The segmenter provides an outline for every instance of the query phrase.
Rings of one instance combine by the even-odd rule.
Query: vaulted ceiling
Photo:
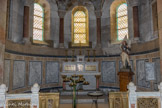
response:
[[[67,10],[75,4],[82,5],[84,6],[87,5],[93,4],[96,11],[97,10],[101,10],[103,5],[105,1],[106,0],[56,0],[56,2],[58,6],[59,9],[62,10]]]

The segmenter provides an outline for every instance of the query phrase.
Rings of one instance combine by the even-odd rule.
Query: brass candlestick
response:
[[[62,75],[62,77],[64,80],[67,76],[68,75]]]
[[[79,48],[80,46],[79,51],[79,55],[82,55],[81,46],[81,40],[79,43]]]
[[[64,76],[64,80],[62,81],[66,82],[70,82],[69,86],[73,88],[73,98],[72,102],[73,100],[72,107],[72,108],[76,108],[76,103],[77,105],[76,100],[76,95],[77,87],[76,89],[78,83],[79,84],[81,81],[83,84],[84,85],[89,85],[89,82],[84,80],[86,79],[82,77],[84,76],[82,75],[77,75],[75,74],[70,77],[65,76],[67,77]]]
[[[93,54],[94,58],[93,60],[95,63],[96,59],[95,58],[96,54],[96,50],[93,50]]]
[[[68,54],[68,50],[66,48],[65,52],[66,56],[65,62],[69,61],[68,60],[67,58]]]
[[[72,61],[74,61],[74,54],[75,50],[73,48],[72,53]]]
[[[87,62],[90,62],[89,55],[90,50],[86,50],[88,51],[88,58]]]

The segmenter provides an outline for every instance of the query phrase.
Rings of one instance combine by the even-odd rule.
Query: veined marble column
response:
[[[95,75],[96,79],[96,90],[99,90],[99,79],[101,75]]]
[[[97,30],[97,47],[100,48],[101,46],[101,19],[102,13],[100,9],[99,11],[95,11],[96,16]]]
[[[29,6],[24,6],[24,13],[23,26],[23,38],[26,44],[27,43],[30,41],[29,34]]]
[[[64,10],[60,10],[59,9],[58,14],[60,18],[60,22],[59,35],[59,46],[60,48],[64,48],[64,17],[66,13],[66,11]]]
[[[28,6],[24,6],[24,14],[23,27],[23,37],[25,37],[25,38],[29,36],[29,7]]]
[[[63,86],[63,90],[66,90],[66,83],[64,81],[62,85]]]
[[[5,46],[6,31],[6,22],[7,16],[6,18],[7,14],[7,0],[1,0],[0,5],[0,11],[1,9],[0,16],[1,16],[0,23],[0,84],[3,83],[3,79],[4,67],[4,60]]]
[[[133,19],[133,28],[134,34],[133,32],[134,37],[133,37],[135,41],[138,41],[140,36],[139,29],[139,17],[138,13],[139,15],[138,9],[139,1],[137,0],[127,0],[128,5],[131,7],[132,7]]]
[[[160,64],[161,70],[160,68],[161,76],[161,82],[162,80],[162,19],[161,21],[162,17],[162,0],[157,0],[157,4],[158,16],[158,25],[159,35],[159,39],[160,53]]]
[[[138,6],[133,6],[133,22],[134,34],[134,38],[137,38],[138,40],[139,36],[139,19],[138,10]]]

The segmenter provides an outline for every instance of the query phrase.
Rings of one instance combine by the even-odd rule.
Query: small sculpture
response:
[[[124,39],[122,42],[120,47],[122,51],[121,56],[122,60],[123,68],[127,69],[131,69],[131,65],[129,59],[129,53],[131,50],[131,41],[127,39],[126,35]]]

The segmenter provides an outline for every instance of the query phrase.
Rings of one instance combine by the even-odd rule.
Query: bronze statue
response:
[[[123,68],[131,68],[131,66],[129,58],[129,53],[131,50],[131,44],[130,40],[126,39],[125,38],[122,42],[120,47],[122,51],[121,56],[122,60]]]

